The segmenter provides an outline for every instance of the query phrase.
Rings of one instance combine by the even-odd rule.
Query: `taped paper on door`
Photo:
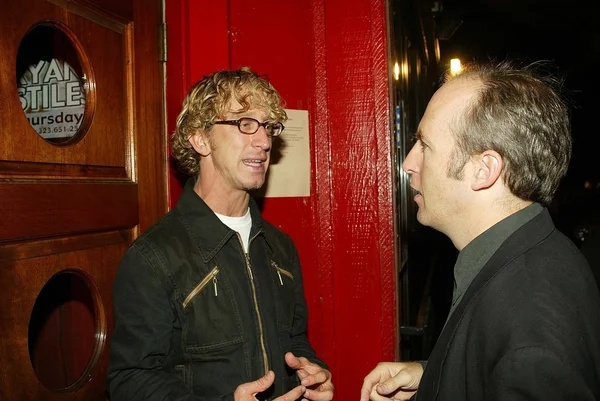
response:
[[[288,116],[284,131],[279,137],[274,138],[271,156],[271,164],[268,171],[267,181],[262,191],[265,197],[303,197],[310,196],[310,155],[308,111],[285,109]]]

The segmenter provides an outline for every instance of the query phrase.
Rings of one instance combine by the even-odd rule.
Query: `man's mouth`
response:
[[[261,167],[266,160],[262,159],[243,159],[243,163],[248,166],[253,167]]]

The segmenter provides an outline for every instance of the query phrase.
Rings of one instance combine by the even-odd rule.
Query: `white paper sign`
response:
[[[279,149],[275,141],[272,153],[272,163],[269,169],[264,197],[303,197],[310,196],[310,154],[308,110],[295,110],[285,109],[288,117],[284,130],[280,137],[283,144]]]

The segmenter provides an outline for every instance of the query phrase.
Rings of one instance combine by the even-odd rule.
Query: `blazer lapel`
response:
[[[464,315],[478,295],[499,272],[513,260],[549,236],[555,228],[547,209],[545,209],[530,221],[524,225],[508,238],[482,269],[465,292],[465,294],[444,327],[429,358],[416,396],[419,401],[428,401],[437,399],[440,389],[441,376],[446,358]]]

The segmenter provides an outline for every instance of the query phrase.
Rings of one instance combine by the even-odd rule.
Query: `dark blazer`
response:
[[[544,210],[509,237],[476,277],[446,324],[429,359],[416,396],[418,401],[441,400],[456,401],[471,400],[562,400],[600,400],[600,296],[587,262],[575,246],[555,228],[548,212]]]

